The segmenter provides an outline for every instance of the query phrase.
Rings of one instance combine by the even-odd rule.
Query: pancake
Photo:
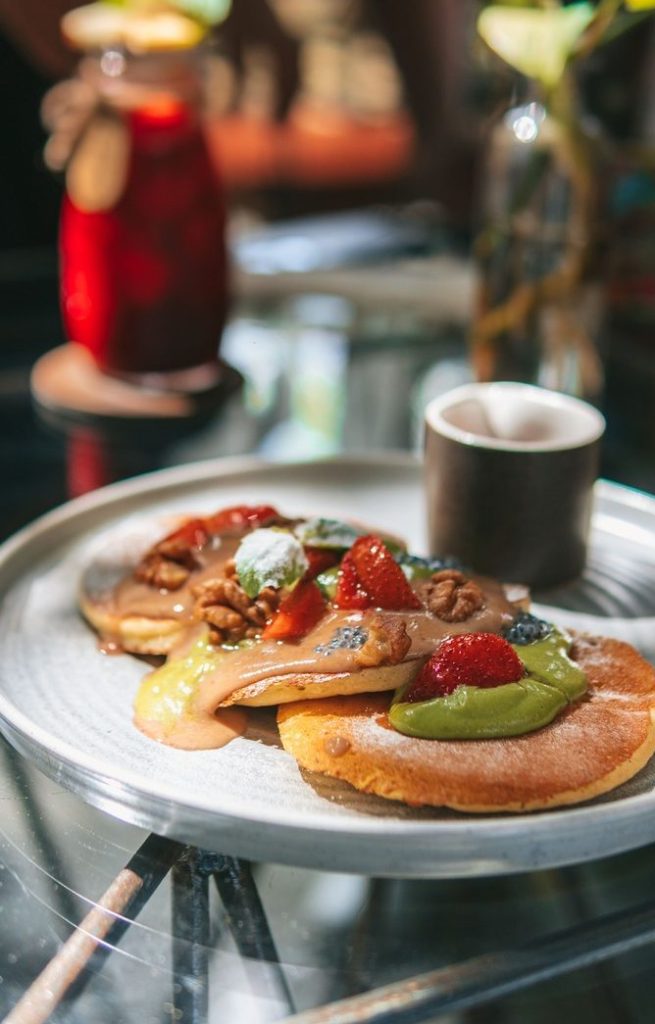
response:
[[[81,612],[103,641],[126,652],[141,655],[169,655],[184,643],[189,632],[198,625],[196,589],[225,574],[225,567],[233,558],[243,538],[257,526],[287,526],[301,524],[307,520],[285,518],[270,506],[239,507],[223,510],[212,517],[179,517],[167,525],[176,527],[172,533],[164,533],[153,545],[152,531],[147,531],[147,543],[138,535],[124,537],[103,548],[85,569],[80,582],[78,599]],[[248,507],[254,517],[250,523],[229,522],[216,525],[220,518]],[[352,521],[345,527],[354,531],[373,532],[363,524]],[[404,548],[403,540],[385,532],[385,536],[399,548]],[[162,573],[173,573],[172,584]]]
[[[214,536],[212,544],[193,552],[196,564],[182,585],[173,589],[160,588],[135,576],[135,567],[140,564],[137,557],[129,568],[124,565],[118,574],[111,562],[111,551],[103,551],[86,569],[81,580],[78,598],[81,612],[103,640],[109,641],[128,653],[147,655],[169,655],[197,621],[193,613],[194,603],[193,588],[220,571],[225,563],[232,558],[245,531],[233,531]]]
[[[224,707],[234,704],[253,707],[268,706],[296,702],[300,699],[320,699],[333,696],[394,691],[412,681],[426,660],[425,656],[392,665],[334,673],[294,673],[267,677],[255,683],[237,690],[218,706]]]
[[[394,730],[387,717],[390,700],[388,695],[362,695],[286,704],[277,711],[281,743],[303,768],[341,779],[362,791],[415,806],[443,806],[472,813],[533,811],[586,801],[615,788],[642,769],[655,750],[655,671],[630,645],[614,639],[578,637],[569,653],[587,675],[589,689],[584,699],[572,705],[547,726],[535,732],[500,740],[439,741],[411,738]]]

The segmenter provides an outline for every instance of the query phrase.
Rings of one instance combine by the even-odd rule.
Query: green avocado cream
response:
[[[509,737],[534,731],[546,725],[571,702],[581,697],[586,691],[586,676],[568,656],[571,638],[554,628],[547,637],[527,645],[512,645],[527,670],[527,675],[519,681],[491,688],[461,686],[447,696],[417,703],[402,702],[410,684],[397,692],[389,712],[390,723],[400,732],[412,736],[429,739],[483,739]]]
[[[181,717],[192,714],[192,702],[201,681],[206,674],[216,668],[217,662],[225,655],[209,643],[206,635],[196,641],[184,657],[173,659],[144,677],[133,703],[136,719],[158,723],[165,735],[173,729]]]

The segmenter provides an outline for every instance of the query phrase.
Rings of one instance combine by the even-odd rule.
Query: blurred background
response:
[[[112,458],[106,452],[106,424],[91,416],[35,418],[26,383],[35,359],[72,338],[60,312],[57,238],[62,196],[91,133],[68,124],[55,83],[82,81],[80,39],[63,41],[59,20],[73,5],[65,0],[0,0],[2,159],[0,171],[0,380],[6,431],[30,446],[33,473],[50,475],[53,489],[46,495],[42,476],[34,493],[22,467],[11,526],[66,496],[102,482],[152,466],[189,458],[254,451],[288,459],[341,451],[420,447],[421,412],[428,398],[472,377],[528,380],[586,397],[609,417],[602,473],[625,483],[655,490],[652,331],[655,315],[655,189],[653,17],[614,0],[593,4],[517,3],[495,8],[472,0],[413,0],[410,13],[392,0],[239,0],[222,13],[202,46],[204,131],[225,210],[230,272],[222,282],[227,316],[215,339],[222,358],[242,376],[201,420],[182,415],[155,438],[145,460],[128,440],[115,438],[122,416],[111,413]],[[15,478],[15,446],[9,445],[0,469]],[[106,40],[86,52],[126,55]],[[526,14],[547,17],[536,29],[521,20]],[[147,281],[142,263],[133,272]]]

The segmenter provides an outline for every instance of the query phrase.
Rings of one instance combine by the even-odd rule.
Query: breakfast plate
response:
[[[339,458],[310,463],[275,464],[249,458],[205,462],[166,470],[109,487],[51,512],[4,544],[0,557],[0,727],[9,741],[48,776],[94,805],[123,820],[208,849],[252,859],[379,876],[461,877],[546,868],[605,856],[655,841],[655,763],[647,766],[627,784],[587,804],[536,814],[469,816],[450,811],[411,807],[360,793],[335,780],[303,773],[278,742],[273,714],[263,711],[254,715],[248,733],[220,750],[179,750],[150,741],[132,725],[132,699],[147,667],[134,656],[104,656],[77,608],[78,581],[91,560],[100,563],[107,553],[124,565],[174,515],[204,514],[229,504],[268,502],[288,513],[354,518],[403,535],[413,550],[424,551],[421,465],[410,456],[385,454],[366,458]],[[567,625],[627,640],[655,662],[655,499],[603,481],[597,485],[589,565],[582,580],[537,596],[536,611]]]

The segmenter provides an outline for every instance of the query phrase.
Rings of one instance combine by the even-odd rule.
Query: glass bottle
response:
[[[164,375],[157,384],[179,380],[179,372],[195,368],[216,369],[220,337],[229,302],[225,238],[225,205],[220,181],[206,146],[201,113],[201,78],[197,52],[132,54],[110,48],[81,62],[79,73],[95,95],[95,104],[68,164],[60,224],[60,271],[62,315],[69,339],[86,347],[103,372],[138,379],[151,374]]]
[[[602,369],[597,347],[602,318],[602,293],[599,275],[599,213],[602,189],[598,173],[597,140],[570,104],[570,94],[564,93],[569,102],[551,108],[534,98],[509,110],[493,131],[488,151],[482,199],[482,228],[475,245],[478,292],[472,332],[472,357],[477,377],[484,380],[522,380],[596,399],[602,387]]]

